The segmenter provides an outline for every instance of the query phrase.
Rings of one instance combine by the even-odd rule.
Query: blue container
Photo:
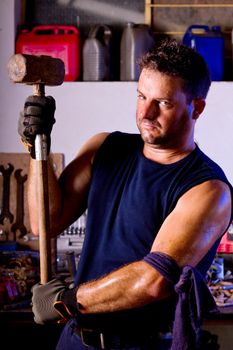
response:
[[[216,81],[220,81],[224,79],[224,39],[221,30],[220,26],[215,26],[211,28],[207,26],[203,25],[191,25],[187,30],[184,35],[183,40],[183,44],[193,48],[202,55],[206,62],[209,68],[210,72],[211,80]]]

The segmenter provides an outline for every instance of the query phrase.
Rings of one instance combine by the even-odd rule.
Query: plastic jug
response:
[[[203,25],[191,25],[187,30],[184,35],[183,39],[183,43],[188,46],[193,48],[201,54],[205,60],[208,66],[210,71],[210,75],[212,80],[217,81],[223,80],[224,76],[224,39],[219,26],[215,26],[211,28],[207,26]]]
[[[83,50],[83,81],[102,81],[111,80],[112,78],[111,48],[112,42],[112,33],[109,27],[105,25],[97,25],[92,27],[88,35],[88,38],[84,41]]]
[[[120,81],[137,81],[139,77],[140,71],[137,61],[143,54],[152,49],[155,43],[155,39],[153,34],[149,26],[144,24],[136,24],[129,22],[123,31],[121,39],[120,52]]]

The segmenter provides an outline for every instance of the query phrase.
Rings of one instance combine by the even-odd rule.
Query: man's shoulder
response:
[[[181,177],[180,175],[181,181],[180,183],[183,190],[183,193],[195,186],[202,184],[202,187],[204,191],[210,190],[216,187],[217,190],[217,187],[220,191],[228,187],[232,193],[232,186],[229,181],[225,173],[220,165],[212,159],[205,153],[197,147],[190,155],[186,160],[187,161],[183,166],[183,173]],[[177,181],[179,184],[179,179]]]

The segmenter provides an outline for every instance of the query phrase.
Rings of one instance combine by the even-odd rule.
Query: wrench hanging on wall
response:
[[[27,179],[27,175],[21,176],[22,169],[17,169],[14,174],[15,178],[17,182],[17,199],[16,206],[17,204],[16,215],[16,220],[11,227],[11,231],[13,232],[14,236],[14,240],[16,240],[16,232],[19,231],[20,233],[19,238],[21,238],[27,234],[27,229],[24,224],[24,183],[25,183]]]
[[[7,219],[8,221],[8,222],[12,223],[14,218],[14,215],[11,213],[10,208],[10,177],[14,170],[14,168],[12,164],[8,163],[8,167],[5,169],[6,168],[2,165],[0,165],[0,173],[2,174],[3,178],[3,186],[2,205],[2,210],[0,216],[0,224],[3,226]]]

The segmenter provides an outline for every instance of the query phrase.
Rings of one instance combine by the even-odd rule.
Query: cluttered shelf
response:
[[[112,1],[108,4],[95,1],[95,11],[90,10],[88,4],[84,1],[67,3],[65,7],[62,3],[56,2],[52,4],[45,0],[41,1],[37,0],[23,4],[16,0],[16,7],[21,14],[16,30],[17,35],[15,44],[16,52],[36,54],[41,53],[59,57],[64,60],[66,67],[66,79],[71,81],[82,80],[86,81],[123,80],[128,75],[133,81],[137,74],[135,60],[144,51],[150,49],[150,44],[157,41],[160,37],[171,36],[184,41],[187,45],[191,45],[203,55],[209,65],[213,80],[220,81],[232,81],[232,41],[231,37],[233,4],[213,2],[209,0],[204,4],[199,0],[185,3],[160,1]]]
[[[3,249],[0,252],[0,319],[5,318],[7,315],[8,320],[17,320],[16,315],[23,315],[23,320],[28,321],[33,320],[31,305],[31,287],[40,280],[39,267],[40,256],[38,250],[15,250],[7,251]],[[206,281],[220,312],[209,315],[207,322],[212,321],[233,321],[233,242],[232,238],[233,230],[232,224],[222,238],[218,247],[216,255],[206,275]],[[74,280],[85,233],[87,211],[81,217],[63,232],[57,240],[56,245],[56,263],[54,276],[63,276],[69,285]],[[6,243],[2,240],[0,248],[12,247],[14,241]]]
[[[31,314],[31,287],[40,280],[39,269],[39,252],[31,250],[19,250],[7,251],[1,250],[0,255],[0,314]],[[207,284],[220,312],[209,315],[208,320],[233,320],[233,258],[232,249],[233,251],[232,236],[233,228],[232,224],[222,238],[218,248],[217,253],[206,275]],[[73,281],[76,271],[85,233],[86,217],[86,213],[63,232],[57,240],[56,268],[54,276],[63,276],[68,284]],[[2,241],[3,247],[7,246]]]
[[[39,252],[29,251],[0,252],[0,270],[1,274],[0,295],[0,323],[33,323],[33,315],[31,307],[31,287],[39,281]],[[218,253],[215,258],[207,274],[208,286],[216,302],[219,312],[211,314],[206,318],[205,323],[216,322],[233,322],[233,295],[232,254],[224,254]],[[72,227],[63,234],[59,241],[58,248],[62,251],[64,245],[67,246],[66,241],[70,234],[79,229],[78,225],[76,228]],[[70,261],[67,262],[67,270],[58,274],[63,276],[66,281],[71,281],[72,275],[68,266]],[[71,254],[66,253],[66,259],[69,255],[69,261]],[[72,234],[73,239],[76,240]]]

